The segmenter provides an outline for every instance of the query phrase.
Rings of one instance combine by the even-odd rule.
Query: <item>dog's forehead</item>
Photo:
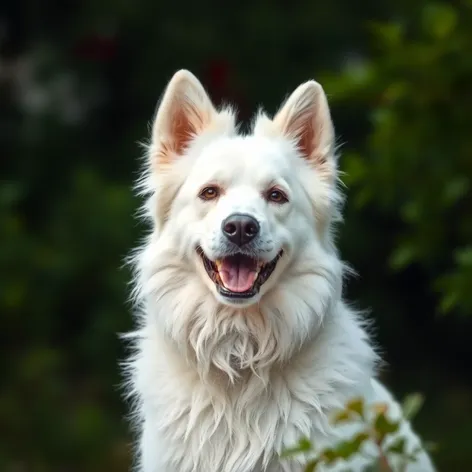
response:
[[[252,136],[234,137],[222,138],[211,143],[202,150],[197,166],[199,170],[199,176],[208,180],[213,180],[223,181],[229,184],[240,182],[256,184],[270,180],[285,178],[290,170],[289,160],[277,143],[270,139]]]

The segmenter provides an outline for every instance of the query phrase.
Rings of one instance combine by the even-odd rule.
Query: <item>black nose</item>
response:
[[[229,240],[240,247],[248,243],[256,237],[259,232],[260,227],[257,221],[252,216],[241,214],[232,214],[223,221],[222,226],[222,231]]]

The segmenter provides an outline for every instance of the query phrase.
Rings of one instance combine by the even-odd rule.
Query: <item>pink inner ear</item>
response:
[[[307,158],[311,162],[315,165],[321,165],[326,163],[327,157],[320,148],[320,131],[317,132],[312,124],[309,124],[306,128],[303,134],[300,138],[299,145],[300,150]]]
[[[321,149],[321,143],[323,128],[319,128],[323,125],[316,122],[316,116],[312,116],[308,113],[301,115],[298,119],[293,121],[289,126],[297,137],[297,145],[301,154],[303,155],[306,160],[314,165],[321,165],[326,163],[327,156],[323,154],[323,150]]]
[[[298,140],[298,146],[300,151],[306,158],[311,159],[313,156],[315,144],[315,132],[312,123],[306,122],[302,132]]]
[[[188,116],[188,114],[182,107],[176,111],[172,119],[172,124],[173,146],[173,151],[178,154],[182,154],[184,151],[189,141],[195,133],[196,131]]]

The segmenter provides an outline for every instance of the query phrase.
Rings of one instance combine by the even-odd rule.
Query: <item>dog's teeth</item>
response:
[[[261,261],[258,261],[255,272],[256,272],[256,277],[258,276],[264,265],[265,264]]]
[[[217,266],[218,272],[220,270],[223,263],[222,260],[216,260],[215,262],[216,268]]]

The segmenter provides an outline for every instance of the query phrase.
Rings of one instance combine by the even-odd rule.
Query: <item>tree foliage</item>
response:
[[[354,148],[348,149],[344,156],[345,183],[352,189],[353,204],[356,212],[371,212],[380,216],[380,220],[396,221],[399,229],[389,241],[389,267],[395,271],[401,271],[411,265],[419,266],[429,281],[431,293],[439,295],[438,313],[460,313],[469,316],[472,312],[472,222],[471,218],[472,134],[468,131],[472,120],[472,97],[470,90],[472,75],[472,60],[468,52],[472,46],[472,6],[470,2],[458,7],[445,3],[428,3],[412,17],[384,23],[374,22],[369,25],[376,52],[366,60],[349,67],[340,75],[327,75],[326,80],[334,102],[343,106],[355,106],[366,110],[371,125],[367,139]]]

